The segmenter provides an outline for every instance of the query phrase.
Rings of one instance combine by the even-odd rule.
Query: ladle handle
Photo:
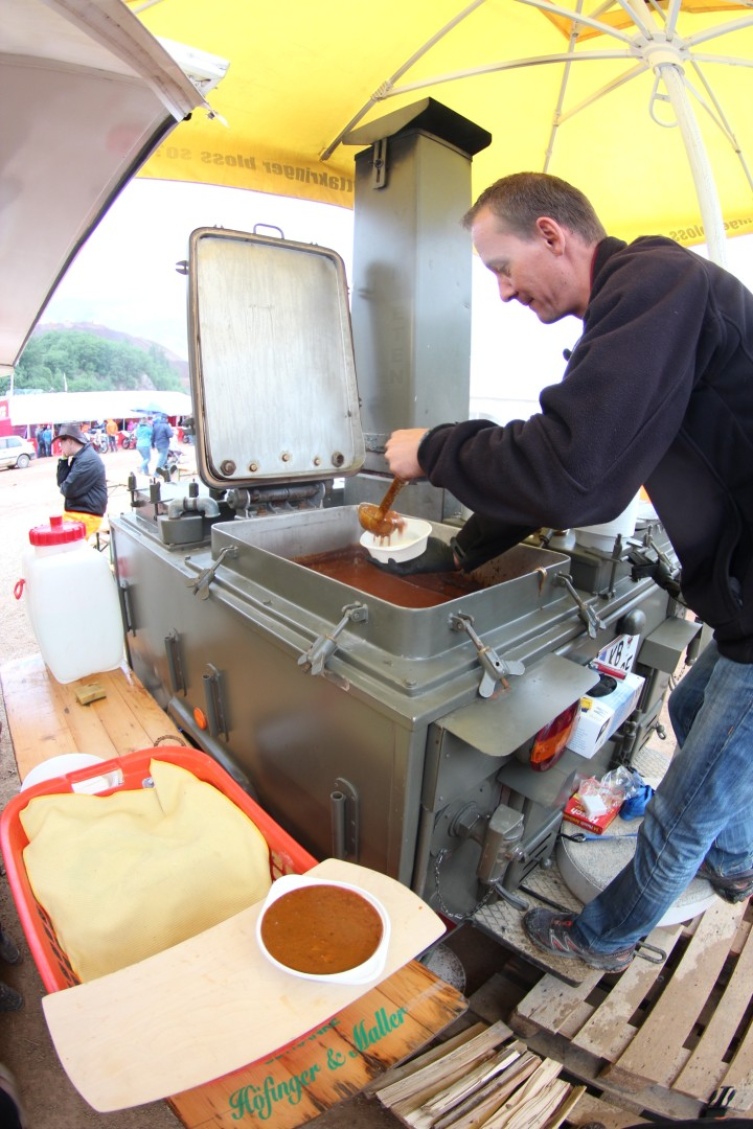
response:
[[[383,518],[391,508],[394,501],[398,493],[405,483],[405,480],[395,477],[390,485],[381,502],[378,508],[380,517]]]

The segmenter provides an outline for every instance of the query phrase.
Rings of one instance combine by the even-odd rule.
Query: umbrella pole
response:
[[[690,104],[683,77],[682,69],[675,61],[652,63],[655,73],[664,83],[683,138],[698,197],[709,257],[713,261],[724,268],[727,264],[725,228],[720,204],[706,149],[701,136],[699,126]]]

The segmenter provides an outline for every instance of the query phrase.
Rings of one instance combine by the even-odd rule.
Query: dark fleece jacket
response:
[[[105,467],[101,458],[88,442],[70,461],[62,458],[58,461],[57,480],[61,492],[64,496],[66,509],[70,511],[92,514],[102,516],[106,512],[108,499]]]
[[[540,393],[541,413],[500,427],[482,419],[438,426],[425,435],[419,450],[419,462],[432,483],[446,487],[474,513],[456,539],[459,556],[467,569],[483,562],[540,527],[567,528],[612,521],[644,483],[681,562],[683,595],[692,609],[714,629],[721,652],[735,661],[753,662],[753,295],[731,274],[666,238],[646,236],[629,245],[608,237],[595,250],[591,296],[583,321],[583,333],[569,361],[563,382]]]

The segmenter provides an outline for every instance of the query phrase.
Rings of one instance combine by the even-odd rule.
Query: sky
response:
[[[186,306],[187,278],[176,271],[176,263],[187,258],[190,233],[198,227],[215,226],[274,235],[279,228],[286,239],[323,246],[337,251],[344,260],[347,276],[351,277],[353,212],[338,207],[215,186],[136,179],[126,187],[76,258],[42,316],[41,323],[92,322],[156,342],[183,359],[187,358]],[[504,422],[511,418],[525,418],[536,410],[539,390],[559,380],[564,370],[563,348],[572,348],[580,332],[581,322],[571,317],[551,326],[542,326],[534,314],[513,302],[505,305],[500,301],[494,279],[474,255],[470,415],[481,415]],[[753,236],[742,236],[727,241],[728,268],[753,290]]]

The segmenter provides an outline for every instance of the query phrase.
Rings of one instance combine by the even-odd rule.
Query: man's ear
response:
[[[565,242],[564,230],[558,222],[549,217],[539,217],[536,222],[536,228],[541,238],[554,254],[559,255],[564,252]]]

